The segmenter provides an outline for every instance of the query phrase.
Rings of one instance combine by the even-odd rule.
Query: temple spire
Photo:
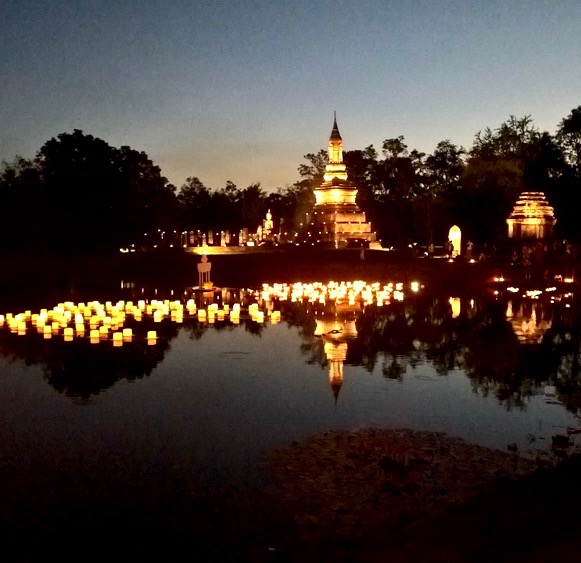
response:
[[[331,142],[333,140],[342,141],[342,138],[338,129],[336,115],[336,111],[334,111],[334,122],[333,127],[330,138]]]
[[[328,162],[324,178],[325,182],[329,182],[336,178],[343,182],[347,180],[346,166],[343,163],[343,144],[341,136],[338,129],[336,117],[336,112],[334,112],[334,122],[332,131],[329,139],[328,150]]]
[[[314,189],[315,205],[310,222],[301,241],[307,242],[311,244],[331,244],[336,248],[346,246],[349,240],[355,240],[357,244],[366,244],[376,241],[376,235],[372,232],[370,223],[366,221],[365,213],[360,210],[356,201],[358,187],[348,182],[348,175],[346,165],[343,161],[343,142],[337,123],[337,115],[334,111],[333,127],[328,142],[328,159],[323,176],[323,182]]]

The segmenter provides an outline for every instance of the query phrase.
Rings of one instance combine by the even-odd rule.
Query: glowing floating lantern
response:
[[[156,331],[148,331],[147,334],[147,344],[150,345],[155,345],[157,340],[157,336]]]

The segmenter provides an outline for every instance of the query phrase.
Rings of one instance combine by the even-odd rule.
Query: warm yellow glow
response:
[[[455,225],[450,228],[449,233],[449,239],[452,243],[453,247],[453,256],[459,256],[461,253],[461,232],[460,228],[456,225]]]
[[[60,333],[68,342],[74,338],[89,338],[92,343],[108,341],[113,343],[130,342],[134,339],[133,328],[123,327],[127,319],[139,322],[146,316],[156,322],[168,319],[177,324],[182,323],[186,314],[203,322],[211,323],[228,319],[233,324],[239,324],[243,311],[240,303],[208,304],[207,309],[197,309],[194,300],[190,299],[184,304],[178,300],[140,300],[136,306],[133,302],[101,303],[97,301],[75,304],[71,302],[60,303],[51,310],[43,309],[37,314],[28,310],[17,314],[5,313],[0,319],[14,333],[25,335],[29,327],[49,338]],[[273,325],[281,321],[282,317],[276,301],[285,301],[311,303],[321,306],[333,305],[335,312],[352,314],[371,304],[382,306],[404,298],[404,283],[381,284],[377,282],[370,283],[362,281],[336,282],[332,281],[326,284],[318,282],[308,283],[263,285],[260,291],[247,290],[257,298],[247,309],[248,319],[262,325],[267,317]],[[340,320],[342,337],[356,335],[354,320]],[[417,292],[421,287],[418,282],[412,282],[409,288],[411,292]],[[150,331],[146,337],[149,345],[155,331]]]
[[[544,238],[552,234],[553,227],[556,222],[553,209],[548,203],[545,196],[542,192],[522,192],[515,205],[511,214],[507,220],[509,238],[526,238],[528,237],[540,239]]]
[[[452,312],[452,316],[453,318],[457,318],[460,314],[461,310],[461,301],[459,297],[450,297],[449,301],[451,306]]]
[[[307,237],[313,237],[308,241],[313,246],[317,243],[323,242],[332,244],[336,247],[347,245],[349,239],[359,239],[369,242],[376,242],[376,236],[362,211],[358,207],[356,202],[357,192],[357,187],[349,183],[346,167],[343,161],[343,144],[335,121],[329,142],[328,155],[328,162],[326,166],[322,184],[314,189],[316,203],[311,216],[309,229]]]

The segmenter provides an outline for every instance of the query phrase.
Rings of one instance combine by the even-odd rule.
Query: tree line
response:
[[[267,192],[258,183],[239,189],[231,180],[221,189],[206,187],[198,177],[192,176],[177,190],[146,154],[124,146],[117,148],[77,129],[48,140],[33,159],[16,158],[0,168],[0,252],[110,252],[132,243],[143,243],[146,233],[221,230],[237,233],[241,228],[257,229],[269,208],[273,214],[277,232],[298,232],[314,204],[313,189],[322,182],[327,156],[326,149],[305,155],[295,183]],[[544,191],[558,218],[555,228],[556,236],[581,241],[581,227],[576,215],[581,207],[581,105],[561,120],[554,135],[537,130],[530,116],[511,117],[495,129],[487,128],[477,133],[469,150],[443,139],[429,155],[408,147],[403,136],[384,140],[379,153],[374,146],[343,152],[350,181],[358,187],[358,203],[370,220],[384,246],[399,246],[412,242],[442,244],[452,223],[460,226],[465,234],[478,243],[497,243],[506,237],[506,219],[521,191]]]

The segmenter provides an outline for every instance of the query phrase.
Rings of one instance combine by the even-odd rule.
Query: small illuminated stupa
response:
[[[511,214],[507,220],[508,228],[508,237],[519,239],[525,238],[544,239],[551,236],[553,231],[553,227],[556,222],[553,209],[548,203],[545,196],[542,192],[522,192],[517,201]]]
[[[315,244],[330,243],[336,248],[346,246],[349,240],[357,240],[369,243],[376,241],[376,235],[371,230],[371,224],[366,221],[365,213],[360,210],[356,202],[356,198],[358,190],[356,186],[349,183],[345,164],[343,162],[343,145],[342,138],[339,132],[335,115],[334,122],[328,145],[328,162],[326,166],[323,183],[314,190],[316,202],[312,214],[311,220],[304,238],[304,242]]]

